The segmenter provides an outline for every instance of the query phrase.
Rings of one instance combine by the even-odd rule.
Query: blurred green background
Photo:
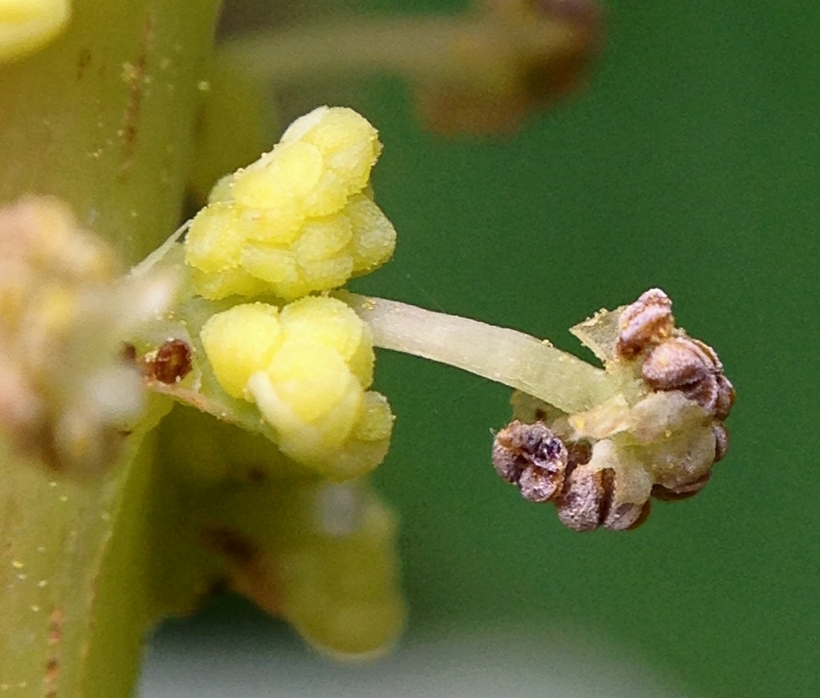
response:
[[[702,494],[684,503],[657,503],[648,524],[636,532],[577,535],[561,527],[552,508],[528,505],[498,479],[489,462],[490,429],[509,420],[508,391],[468,375],[408,357],[381,353],[375,386],[389,396],[398,420],[391,452],[376,476],[382,492],[400,513],[404,581],[411,609],[409,638],[492,633],[500,626],[524,634],[557,628],[597,637],[642,660],[687,696],[820,696],[820,507],[817,368],[820,175],[820,3],[747,0],[638,3],[613,0],[607,4],[607,43],[588,90],[533,120],[513,139],[443,139],[420,129],[407,85],[387,77],[369,81],[357,104],[379,128],[386,148],[374,177],[379,202],[399,231],[399,248],[392,264],[353,288],[521,329],[579,352],[567,328],[602,306],[622,305],[653,285],[670,293],[680,325],[717,348],[740,398],[730,420],[732,447]],[[285,629],[233,600],[211,603],[199,618],[160,630],[157,656],[205,632],[228,648],[247,633],[302,659]],[[465,2],[372,0],[363,4],[373,12],[434,12],[464,9]]]

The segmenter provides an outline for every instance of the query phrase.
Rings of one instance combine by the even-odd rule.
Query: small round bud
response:
[[[278,317],[278,308],[268,304],[256,303],[235,306],[208,319],[201,331],[201,337],[207,358],[218,382],[228,395],[242,399],[249,378],[253,374],[266,368],[284,341],[284,337]]]
[[[551,499],[561,490],[568,459],[568,453],[562,441],[542,422],[526,424],[516,420],[496,434],[492,453],[493,463],[499,475],[507,481],[518,486],[524,499],[536,502],[545,502]]]
[[[367,273],[386,262],[395,248],[395,230],[374,202],[368,184],[371,171],[382,149],[375,129],[366,119],[350,109],[321,107],[294,122],[273,150],[219,182],[207,205],[192,221],[185,240],[185,259],[193,271],[191,277],[196,293],[213,301],[233,295],[252,296],[267,295],[289,300],[343,286],[352,277]]]
[[[632,359],[649,347],[660,343],[670,337],[674,324],[674,318],[671,311],[672,303],[668,296],[660,289],[650,289],[641,295],[636,301],[625,308],[619,317],[618,338],[616,344],[616,353],[619,358]]]

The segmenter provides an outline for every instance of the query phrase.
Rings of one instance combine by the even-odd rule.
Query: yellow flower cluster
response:
[[[352,109],[321,107],[295,121],[272,150],[250,166],[222,179],[212,191],[208,205],[193,220],[185,242],[187,263],[193,270],[193,283],[198,294],[211,300],[237,295],[252,297],[266,294],[289,300],[341,286],[354,276],[364,274],[386,262],[395,247],[395,229],[370,197],[368,179],[381,149],[375,128]]]
[[[201,337],[204,349],[217,381],[229,396],[255,402],[264,419],[277,431],[279,448],[284,454],[332,479],[340,480],[358,476],[372,469],[382,461],[386,453],[392,428],[393,417],[386,399],[381,394],[366,390],[372,383],[374,357],[369,329],[350,307],[335,298],[310,296],[296,301],[281,309],[266,303],[242,304],[212,316],[202,328]]]

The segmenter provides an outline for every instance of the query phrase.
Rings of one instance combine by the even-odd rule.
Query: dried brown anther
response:
[[[702,490],[708,483],[711,477],[711,470],[699,478],[687,484],[672,488],[665,487],[661,485],[657,484],[652,487],[652,497],[659,500],[666,501],[677,501],[690,498]]]
[[[729,443],[729,434],[728,430],[722,421],[717,421],[713,423],[712,427],[715,438],[715,457],[714,462],[718,462],[724,458],[727,452]]]
[[[492,453],[493,463],[498,474],[507,481],[517,485],[525,499],[536,502],[547,502],[561,490],[568,459],[568,452],[562,441],[542,422],[527,424],[515,420],[495,435]]]
[[[579,532],[596,530],[602,526],[614,531],[632,530],[640,526],[649,516],[651,505],[649,501],[642,503],[624,502],[616,505],[616,472],[610,468],[597,469],[581,466],[572,471],[565,480],[563,491],[556,501],[556,508],[560,521],[570,529]]]
[[[662,290],[655,288],[645,292],[638,299],[623,310],[619,318],[618,337],[615,350],[618,357],[624,359],[633,359],[647,348],[658,344],[670,337],[674,326],[674,318],[671,311],[672,302]]]
[[[713,349],[701,341],[683,336],[671,338],[655,347],[644,362],[641,370],[643,378],[652,389],[662,391],[679,390],[688,398],[696,402],[708,412],[721,420],[727,418],[735,399],[735,393],[731,384],[722,373],[723,367]]]
[[[717,420],[725,420],[729,415],[736,400],[736,393],[730,381],[721,373],[716,377],[718,390],[718,397],[714,409],[714,415]]]

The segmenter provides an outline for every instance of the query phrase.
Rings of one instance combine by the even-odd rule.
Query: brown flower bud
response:
[[[546,502],[555,496],[561,489],[567,464],[568,454],[563,442],[542,422],[527,424],[515,420],[496,434],[492,451],[493,465],[500,476],[509,482],[517,485],[525,499],[536,502]]]
[[[672,303],[668,296],[660,289],[650,289],[641,295],[638,299],[623,310],[619,318],[618,337],[615,348],[617,357],[624,359],[633,359],[645,349],[658,344],[669,338],[674,327],[674,318],[671,311]]]
[[[720,419],[727,417],[735,398],[734,389],[722,373],[723,367],[713,349],[701,341],[683,336],[671,338],[655,347],[644,362],[642,368],[642,377],[652,389],[664,391],[677,390]]]

